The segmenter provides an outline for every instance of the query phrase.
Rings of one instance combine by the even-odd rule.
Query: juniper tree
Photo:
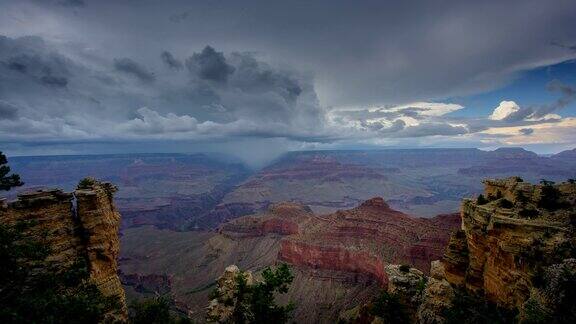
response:
[[[21,186],[24,184],[20,179],[20,176],[16,174],[9,175],[11,169],[7,164],[7,159],[5,155],[0,151],[0,190],[7,191],[14,187]]]

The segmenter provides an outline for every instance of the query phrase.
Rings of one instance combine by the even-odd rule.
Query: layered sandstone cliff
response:
[[[73,193],[66,193],[58,189],[48,190],[40,190],[19,195],[17,200],[8,203],[4,202],[0,209],[0,222],[11,224],[24,221],[32,224],[27,233],[42,239],[50,248],[50,253],[47,258],[44,266],[49,267],[64,268],[81,259],[86,261],[90,274],[90,278],[105,296],[117,296],[122,306],[118,314],[108,314],[111,320],[125,320],[127,316],[127,311],[124,292],[117,274],[117,258],[119,254],[119,244],[118,233],[120,222],[120,215],[115,208],[112,198],[116,188],[108,183],[103,183],[90,179],[85,179]]]
[[[462,206],[462,230],[453,236],[446,252],[445,262],[447,279],[451,284],[462,287],[471,292],[485,295],[488,300],[505,307],[522,310],[528,300],[538,293],[545,271],[550,267],[576,255],[576,239],[574,233],[574,226],[576,219],[576,184],[571,183],[530,185],[517,178],[510,178],[502,180],[485,180],[485,200],[464,200]]]
[[[524,323],[557,322],[573,322],[576,318],[576,240],[574,228],[576,221],[576,184],[572,181],[555,185],[547,180],[538,185],[529,184],[516,177],[499,180],[485,180],[485,193],[476,199],[465,199],[462,204],[461,215],[461,230],[455,232],[451,237],[442,260],[432,262],[429,277],[425,276],[411,268],[390,265],[385,268],[389,281],[387,291],[399,298],[411,322],[424,323],[444,323],[449,317],[451,321],[469,321],[473,322],[510,321]],[[366,313],[357,315],[356,322],[367,317]]]
[[[456,229],[458,222],[458,215],[445,215],[430,219],[416,218],[391,209],[382,198],[372,198],[356,208],[341,211],[328,215],[314,217],[298,234],[288,237],[282,241],[279,259],[294,265],[307,268],[342,271],[371,278],[382,285],[387,284],[386,264],[397,263],[411,264],[428,273],[431,261],[440,257],[448,240],[451,231]]]

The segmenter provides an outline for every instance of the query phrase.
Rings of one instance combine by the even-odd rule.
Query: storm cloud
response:
[[[576,7],[571,0],[544,2],[537,0],[487,1],[445,1],[440,4],[417,1],[365,1],[360,4],[344,1],[309,1],[277,2],[260,0],[211,2],[207,1],[133,1],[29,0],[5,0],[0,7],[0,39],[0,104],[0,136],[5,143],[55,141],[145,141],[149,139],[204,141],[226,141],[244,137],[254,139],[282,138],[300,145],[361,141],[393,144],[408,138],[420,139],[428,137],[455,139],[479,137],[482,143],[487,143],[485,132],[495,128],[514,128],[511,133],[522,134],[517,128],[539,130],[538,125],[564,122],[562,115],[574,101],[574,88],[568,83],[552,83],[549,89],[558,99],[547,104],[524,103],[501,119],[488,117],[495,107],[480,107],[481,112],[471,113],[461,99],[505,86],[526,72],[576,58],[571,45],[576,43]],[[498,101],[521,101],[503,96]]]
[[[179,70],[183,68],[183,64],[173,56],[170,52],[164,50],[161,54],[161,58],[165,65],[170,68],[175,70]]]
[[[131,75],[144,82],[149,83],[155,81],[156,78],[154,74],[146,69],[146,68],[133,60],[129,58],[114,59],[114,68],[118,71]]]
[[[222,52],[218,52],[210,46],[206,46],[200,53],[194,53],[191,57],[186,60],[187,67],[191,73],[201,79],[224,83],[228,80],[229,75],[233,73],[235,69],[227,63],[225,58]]]
[[[18,111],[17,106],[14,105],[8,102],[0,100],[0,120],[3,119],[7,119],[12,120],[16,118]]]

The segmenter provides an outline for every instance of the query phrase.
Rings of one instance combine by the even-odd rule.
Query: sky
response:
[[[327,0],[312,1],[56,0],[0,0],[0,149],[10,155],[74,154],[214,151],[234,154],[256,165],[288,150],[444,147],[473,147],[489,149],[505,146],[520,146],[543,154],[576,148],[576,4],[573,0],[465,1],[349,1]]]

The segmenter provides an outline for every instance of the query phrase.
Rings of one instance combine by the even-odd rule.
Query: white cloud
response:
[[[416,102],[408,104],[397,106],[391,108],[386,110],[395,111],[401,111],[410,108],[414,108],[421,109],[420,115],[425,116],[441,116],[464,108],[462,105],[451,103],[422,102]]]
[[[178,116],[172,113],[169,113],[165,116],[160,115],[157,111],[152,110],[146,107],[142,107],[136,111],[141,116],[119,125],[119,129],[131,132],[145,134],[160,134],[173,133],[188,132],[196,130],[198,124],[196,118],[186,115]]]
[[[502,101],[499,105],[499,106],[495,108],[493,112],[489,117],[492,120],[502,120],[515,113],[519,111],[520,107],[513,101]]]

